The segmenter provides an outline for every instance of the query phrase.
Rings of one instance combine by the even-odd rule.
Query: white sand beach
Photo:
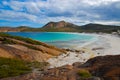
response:
[[[104,55],[115,55],[120,54],[120,37],[111,35],[105,35],[107,36],[102,36],[106,38],[108,43],[110,44],[110,49],[109,47],[106,51],[105,49]]]
[[[120,37],[116,35],[108,34],[96,34],[99,38],[100,39],[92,44],[85,46],[88,48],[92,50],[93,51],[95,52],[93,53],[99,53],[99,55],[98,54],[95,56],[100,56],[109,55],[116,55],[120,54]]]
[[[98,37],[98,40],[95,41],[90,43],[90,44],[85,45],[81,47],[80,45],[80,47],[78,46],[76,47],[76,49],[81,51],[79,52],[68,52],[67,54],[63,54],[57,57],[52,58],[47,61],[50,63],[50,68],[64,66],[62,65],[70,64],[70,65],[74,63],[75,62],[81,62],[83,63],[87,61],[87,60],[96,56],[112,55],[116,55],[120,54],[120,37],[119,37],[115,35],[109,34],[105,34],[101,33],[103,34],[92,34],[90,35],[94,35]]]

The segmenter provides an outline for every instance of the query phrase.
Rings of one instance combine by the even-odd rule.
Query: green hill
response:
[[[60,22],[50,22],[43,26],[44,27],[38,28],[34,28],[26,26],[22,26],[14,28],[8,27],[2,27],[0,28],[0,32],[11,32],[9,31],[20,32],[18,31],[23,32],[29,31],[32,32],[103,32],[107,33],[116,32],[119,30],[120,30],[120,26],[109,25],[95,24],[92,23],[81,26],[76,25],[68,22],[62,21],[58,21]]]

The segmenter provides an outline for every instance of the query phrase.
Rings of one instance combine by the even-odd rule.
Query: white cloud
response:
[[[94,23],[102,24],[107,25],[120,25],[120,21],[95,21]]]
[[[25,13],[21,12],[17,12],[8,10],[0,10],[0,18],[7,20],[11,20],[16,21],[23,20],[24,21],[25,20],[36,21],[37,17],[37,16]]]
[[[120,2],[120,0],[49,0],[45,1],[39,0],[32,1],[34,0],[29,0],[24,2],[16,1],[12,1],[8,2],[4,1],[3,2],[4,5],[8,5],[13,9],[19,11],[23,10],[24,9],[25,9],[29,12],[33,14],[34,13],[40,13],[40,11],[44,9],[46,12],[52,11],[50,12],[56,12],[58,11],[60,13],[68,11],[72,12],[76,12],[81,10],[85,8],[93,7],[102,6],[100,5],[110,4],[114,2]]]
[[[98,13],[91,11],[94,9],[100,7],[109,5],[116,2],[120,3],[120,0],[49,0],[45,1],[41,0],[27,0],[23,2],[21,2],[18,0],[11,0],[10,2],[4,1],[3,0],[3,5],[6,6],[10,6],[13,10],[14,11],[6,10],[2,10],[0,13],[0,18],[4,19],[13,20],[11,19],[18,20],[26,20],[32,21],[38,23],[46,23],[50,21],[57,21],[64,20],[70,22],[76,23],[79,24],[83,23],[96,22],[97,19],[101,19],[103,15],[102,13],[102,15]],[[114,21],[110,23],[113,23],[118,24],[118,22]],[[118,8],[119,8],[119,4],[115,6]],[[71,16],[69,18],[68,16],[69,12]],[[54,14],[53,15],[53,16],[50,15]],[[106,13],[105,15],[107,15]],[[104,20],[103,22],[105,22]]]
[[[3,1],[3,4],[6,5],[10,6],[13,10],[17,11],[21,11],[25,9],[29,12],[32,13],[39,13],[40,9],[37,4],[37,2],[25,2],[13,1],[9,2]]]
[[[110,4],[114,2],[119,2],[120,0],[81,0],[84,1],[82,2],[91,6],[95,6],[106,5]]]

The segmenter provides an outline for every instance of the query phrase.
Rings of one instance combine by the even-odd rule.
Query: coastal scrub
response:
[[[31,67],[30,69],[26,64],[28,64],[24,61],[16,59],[4,58],[0,57],[0,78],[9,77],[21,75],[27,73],[31,71]]]
[[[86,69],[82,69],[80,70],[79,70],[77,74],[82,78],[88,78],[92,77],[91,73],[87,70]]]

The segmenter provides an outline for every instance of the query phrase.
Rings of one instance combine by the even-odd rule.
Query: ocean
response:
[[[43,42],[47,43],[48,44],[53,45],[60,48],[74,48],[80,46],[81,46],[92,41],[94,41],[98,38],[94,36],[89,34],[81,33],[76,33],[62,32],[7,32],[7,33],[12,35],[25,37],[29,38]]]

